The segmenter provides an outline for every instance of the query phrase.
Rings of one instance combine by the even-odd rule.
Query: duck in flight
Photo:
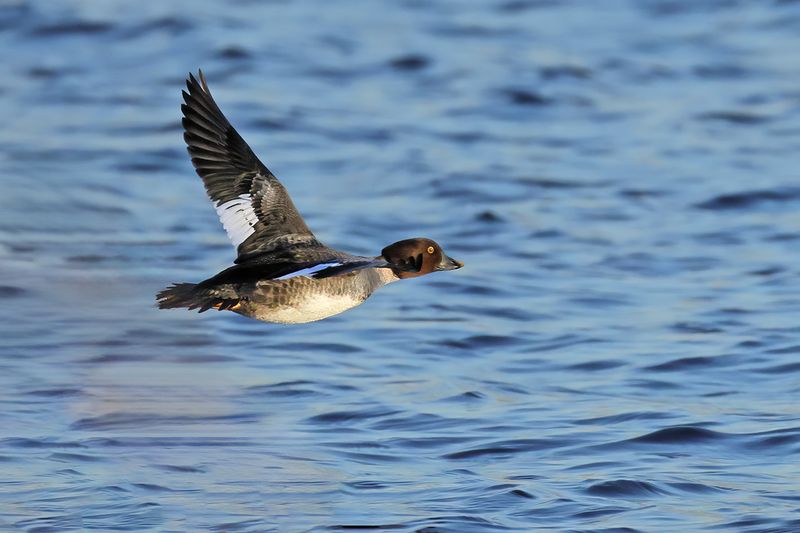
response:
[[[187,308],[203,312],[210,309],[227,310],[262,321],[280,323],[304,323],[323,319],[360,305],[378,288],[398,280],[422,276],[437,271],[456,270],[464,264],[448,257],[437,243],[428,238],[412,238],[390,244],[376,257],[358,256],[330,248],[319,242],[301,217],[284,187],[258,158],[225,117],[213,99],[203,74],[199,70],[199,79],[190,73],[182,104],[184,136],[192,162],[231,241],[237,249],[237,258],[232,266],[200,283],[176,283],[156,294],[160,309]]]

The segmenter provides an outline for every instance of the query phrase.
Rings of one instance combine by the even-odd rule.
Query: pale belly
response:
[[[357,306],[363,303],[364,299],[359,299],[344,295],[334,295],[316,294],[305,299],[293,302],[292,305],[280,306],[264,306],[252,305],[236,311],[252,318],[267,322],[290,324],[305,323],[321,320],[340,313]]]
[[[232,311],[261,321],[278,323],[295,324],[318,321],[343,312],[361,304],[378,288],[396,279],[388,269],[366,269],[350,274],[317,280],[300,276],[277,282],[273,281],[258,282],[250,291],[240,305]]]
[[[318,280],[300,276],[281,281],[266,280],[258,282],[247,290],[240,306],[230,309],[236,313],[265,322],[276,322],[280,324],[301,324],[318,320],[341,313],[362,304],[375,290],[398,279],[389,269],[364,269],[357,272]]]

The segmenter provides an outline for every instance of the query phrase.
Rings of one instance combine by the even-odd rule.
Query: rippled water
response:
[[[395,531],[800,531],[800,289],[800,179],[800,3],[789,1],[468,1],[163,3],[8,0],[0,4],[0,108],[4,126],[0,132],[0,528],[11,531],[328,531],[359,527]],[[181,139],[179,93],[185,74],[202,66],[221,106],[264,161],[285,182],[312,229],[327,244],[370,255],[392,241],[421,234],[436,239],[467,268],[388,286],[360,308],[323,322],[292,327],[261,324],[230,314],[155,310],[153,293],[173,281],[197,281],[229,265],[234,255],[190,165]]]

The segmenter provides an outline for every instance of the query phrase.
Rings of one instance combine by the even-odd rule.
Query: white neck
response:
[[[394,282],[400,279],[400,278],[396,276],[392,269],[388,268],[378,268],[377,271],[381,281],[385,285]]]

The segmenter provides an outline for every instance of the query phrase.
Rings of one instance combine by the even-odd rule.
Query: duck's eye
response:
[[[427,249],[428,254],[433,254],[435,250],[433,246],[429,246]]]

